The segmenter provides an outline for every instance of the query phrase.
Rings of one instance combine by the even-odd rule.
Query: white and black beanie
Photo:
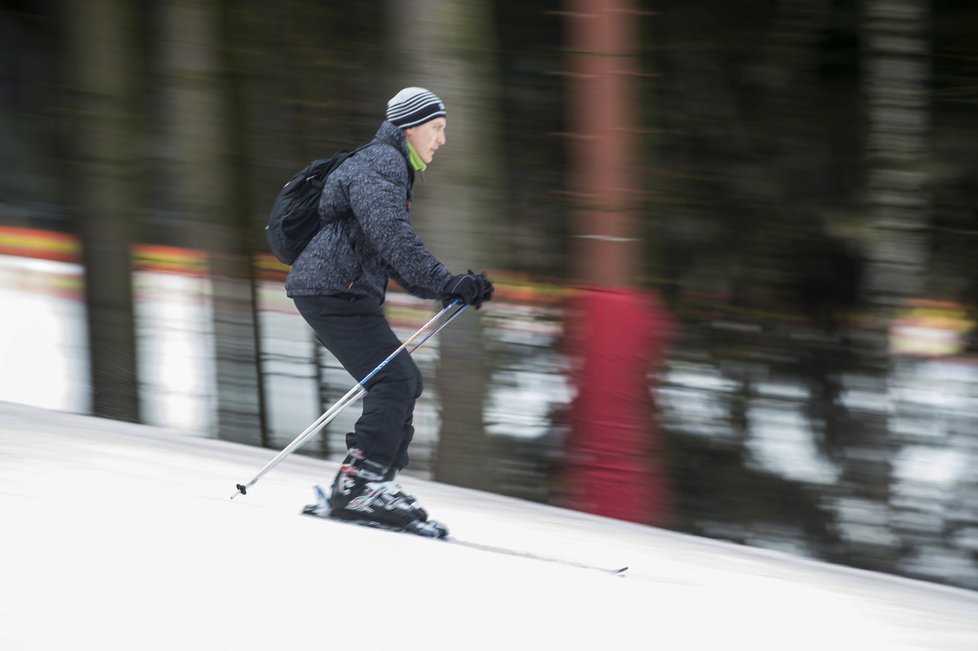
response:
[[[386,115],[387,119],[395,125],[403,129],[416,126],[437,118],[446,116],[446,111],[443,102],[434,94],[424,88],[416,87],[409,87],[403,89],[388,101]]]

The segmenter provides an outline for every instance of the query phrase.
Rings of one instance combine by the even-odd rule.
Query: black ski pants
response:
[[[356,423],[354,432],[346,434],[347,449],[359,448],[368,459],[386,467],[403,468],[408,464],[408,447],[414,435],[413,418],[414,406],[423,389],[421,372],[405,349],[396,356],[365,385],[367,392],[363,399],[362,414]],[[388,323],[381,307],[375,299],[349,296],[297,296],[293,298],[299,312],[315,332],[319,340],[357,381],[361,381],[401,344]]]

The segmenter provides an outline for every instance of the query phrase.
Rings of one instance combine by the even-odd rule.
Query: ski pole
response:
[[[460,302],[455,300],[439,312],[415,333],[405,341],[373,370],[355,385],[338,401],[333,405],[274,457],[246,484],[236,484],[237,492],[231,496],[232,500],[239,494],[245,495],[250,488],[283,459],[301,446],[324,426],[334,419],[337,415],[364,395],[367,391],[364,385],[378,373],[395,357],[404,350],[430,326]],[[407,351],[409,355],[425,343],[428,339],[446,326],[460,314],[468,305],[462,304],[442,323],[426,334]]]

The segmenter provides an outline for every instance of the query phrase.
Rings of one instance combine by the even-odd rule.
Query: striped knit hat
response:
[[[446,116],[446,111],[443,102],[435,95],[426,89],[418,87],[409,87],[403,89],[388,101],[386,116],[390,122],[403,129],[416,126],[437,118]]]

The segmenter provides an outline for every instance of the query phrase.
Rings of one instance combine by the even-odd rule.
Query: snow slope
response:
[[[230,501],[236,483],[249,480],[275,452],[193,437],[169,431],[0,403],[0,648],[4,651],[52,649],[144,650],[357,649],[608,649],[620,644],[649,649],[945,649],[978,650],[978,593],[863,572],[408,478],[402,482],[456,538],[568,561],[549,562],[299,516],[297,511],[312,498],[311,485],[330,479],[336,464],[291,456],[244,495]],[[630,566],[623,577],[573,564],[609,568]]]

